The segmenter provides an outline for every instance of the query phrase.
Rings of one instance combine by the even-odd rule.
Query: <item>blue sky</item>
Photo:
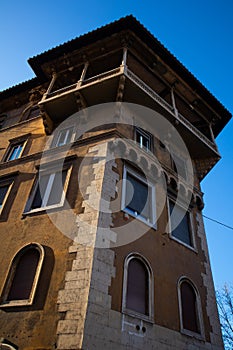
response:
[[[128,14],[132,14],[180,60],[223,104],[233,114],[233,47],[232,43],[233,33],[233,0],[202,0],[190,1],[178,0],[158,1],[140,0],[96,1],[90,0],[80,1],[74,0],[60,1],[42,0],[38,2],[31,1],[1,0],[0,5],[0,32],[1,54],[0,77],[0,91],[33,77],[33,72],[27,63],[27,59],[71,39]],[[233,209],[231,208],[233,195],[232,177],[233,171],[233,121],[231,121],[218,137],[217,141],[222,158],[202,183],[202,189],[205,193],[205,205],[204,214],[233,227]],[[233,283],[232,261],[233,251],[233,231],[206,220],[205,222],[214,278],[216,287],[222,286],[225,282]]]

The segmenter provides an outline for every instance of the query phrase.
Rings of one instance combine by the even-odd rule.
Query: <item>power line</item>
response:
[[[209,217],[204,215],[203,216],[203,217],[218,224],[223,226],[229,229],[233,230],[233,227],[225,224]]]

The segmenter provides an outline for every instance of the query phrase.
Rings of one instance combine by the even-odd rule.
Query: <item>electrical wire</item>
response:
[[[229,229],[233,230],[233,227],[225,224],[209,217],[204,215],[203,216],[203,217],[209,220],[225,227]]]

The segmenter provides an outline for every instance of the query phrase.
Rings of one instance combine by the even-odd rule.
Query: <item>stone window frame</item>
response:
[[[72,170],[72,164],[69,162],[65,164],[64,163],[62,168],[57,168],[56,165],[57,164],[53,165],[48,164],[43,168],[45,169],[40,169],[40,173],[37,174],[36,178],[32,187],[32,190],[25,207],[23,214],[25,215],[52,209],[60,208],[64,205],[68,188],[70,178]],[[49,198],[49,196],[53,183],[55,176],[56,173],[63,173],[61,172],[65,170],[67,171],[64,185],[61,197],[60,202],[55,204],[49,205],[45,205],[43,207],[43,201],[46,195],[47,201],[46,199],[46,204]],[[46,189],[44,198],[42,200],[42,204],[40,207],[32,209],[32,205],[39,185],[39,180],[42,175],[49,175],[49,179],[46,185]],[[54,174],[53,179],[52,178],[52,174],[53,176]],[[60,164],[60,162],[57,163]]]
[[[14,183],[14,179],[13,178],[9,178],[3,177],[5,178],[0,179],[0,188],[3,187],[8,186],[8,188],[3,200],[3,201],[0,207],[0,217],[3,211],[8,198]]]
[[[169,237],[173,240],[183,245],[191,250],[195,252],[197,252],[196,242],[195,237],[194,223],[194,219],[192,211],[192,208],[189,207],[188,209],[184,208],[184,205],[180,202],[177,203],[174,198],[170,197],[172,196],[167,196],[167,205],[168,225]],[[189,219],[189,229],[190,237],[192,244],[193,245],[190,245],[178,238],[172,235],[171,223],[170,216],[170,202],[173,202],[173,204],[177,205],[182,209],[187,211]]]
[[[135,141],[139,147],[147,151],[147,152],[151,152],[152,150],[152,136],[149,132],[145,131],[142,129],[138,127],[135,127],[134,137]],[[148,142],[148,146],[147,147],[143,146],[142,142],[137,142],[137,134],[139,134],[142,138],[146,138]]]
[[[3,285],[3,288],[1,293],[1,297],[0,308],[12,307],[25,306],[29,306],[33,304],[41,272],[45,255],[44,247],[38,243],[34,242],[26,245],[19,249],[14,256],[11,261],[7,275],[7,277]],[[24,253],[31,249],[37,249],[40,255],[37,267],[32,286],[30,295],[28,299],[16,300],[7,300],[8,295],[14,278],[17,265],[19,262],[21,257]]]
[[[9,343],[4,339],[0,339],[0,350],[16,350],[19,348],[15,345],[12,345]]]
[[[26,145],[27,145],[30,134],[27,134],[10,140],[8,141],[10,142],[4,155],[2,161],[5,162],[16,160],[22,157],[23,154],[25,150]],[[16,145],[17,147],[18,145],[22,145],[22,147],[19,154],[16,158],[13,159],[9,159],[12,154],[13,151]]]
[[[123,171],[122,186],[121,208],[121,210],[146,224],[147,225],[156,229],[157,228],[157,224],[156,219],[157,221],[156,204],[156,184],[151,181],[140,173],[136,171],[131,167],[127,165],[124,165]],[[127,177],[127,173],[131,174],[134,177],[139,181],[147,185],[151,192],[151,201],[150,205],[151,209],[151,215],[152,216],[147,219],[146,219],[139,214],[136,214],[130,209],[125,205],[126,199]]]
[[[136,318],[153,323],[154,321],[154,278],[153,271],[150,264],[146,258],[144,256],[137,252],[130,252],[126,257],[124,261],[123,287],[122,296],[122,313],[123,313]],[[126,307],[127,303],[127,296],[128,274],[128,268],[129,264],[132,259],[138,259],[146,268],[148,275],[148,311],[149,315],[143,314],[133,310],[129,309]]]
[[[186,276],[181,276],[178,281],[177,285],[178,299],[179,312],[180,326],[180,332],[188,336],[194,337],[200,340],[205,340],[205,335],[203,318],[201,301],[200,296],[200,295],[197,288],[191,279]],[[184,328],[183,324],[182,309],[182,307],[181,286],[183,282],[185,282],[189,284],[192,288],[195,293],[196,299],[196,315],[197,319],[198,327],[200,331],[199,333]]]

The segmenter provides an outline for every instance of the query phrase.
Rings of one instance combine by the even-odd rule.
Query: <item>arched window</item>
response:
[[[186,278],[181,278],[179,282],[179,289],[178,289],[180,309],[181,330],[186,333],[195,333],[203,336],[203,327],[200,298],[197,290],[191,281]]]
[[[5,342],[4,338],[2,341],[0,338],[0,350],[17,350],[18,348],[18,347],[12,344],[7,344],[9,343]]]
[[[13,259],[8,275],[3,292],[2,296],[2,300],[1,304],[8,306],[15,306],[32,304],[34,297],[43,261],[44,255],[44,250],[42,246],[36,243],[32,243],[23,248],[17,253]]]
[[[147,318],[153,318],[152,306],[153,304],[152,279],[152,273],[151,269],[145,259],[138,254],[134,253],[127,257],[125,261],[124,274],[123,299],[123,312],[127,312],[125,313],[140,315]]]

